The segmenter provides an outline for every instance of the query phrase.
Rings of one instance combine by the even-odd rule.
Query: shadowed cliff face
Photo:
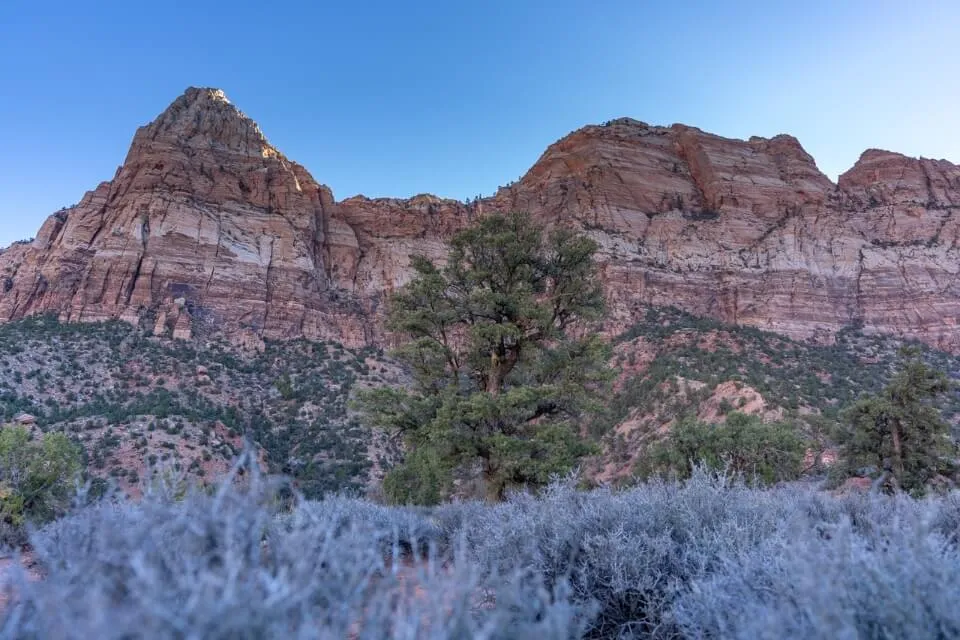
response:
[[[546,223],[578,226],[600,242],[612,329],[630,325],[642,304],[671,305],[726,321],[763,327],[795,337],[827,339],[844,324],[862,323],[867,330],[909,336],[947,350],[960,351],[960,297],[957,211],[960,207],[960,167],[871,149],[834,186],[792,136],[730,140],[681,125],[654,127],[627,118],[580,129],[552,145],[520,181],[470,205],[425,195],[404,200],[355,197],[336,203],[330,190],[272,147],[257,128],[215,89],[190,89],[153,122],[137,131],[126,160],[112,181],[101,184],[73,208],[50,217],[31,246],[16,245],[0,255],[0,320],[49,311],[71,320],[150,317],[157,331],[186,337],[206,326],[246,340],[300,336],[337,339],[353,346],[382,339],[377,320],[384,294],[407,281],[410,253],[445,256],[445,239],[479,215],[513,209],[529,210]]]

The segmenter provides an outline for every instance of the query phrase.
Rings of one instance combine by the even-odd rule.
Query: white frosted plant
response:
[[[244,459],[213,493],[184,488],[176,482],[157,482],[139,503],[115,499],[87,506],[31,535],[35,557],[45,574],[39,582],[14,573],[13,593],[0,622],[1,638],[372,638],[538,638],[960,638],[960,550],[960,495],[917,500],[870,495],[839,497],[801,485],[756,490],[728,477],[700,470],[686,483],[657,481],[626,490],[577,491],[572,480],[554,483],[538,496],[515,494],[502,504],[462,503],[427,509],[385,507],[337,494],[317,502],[303,501],[281,483],[258,474]]]

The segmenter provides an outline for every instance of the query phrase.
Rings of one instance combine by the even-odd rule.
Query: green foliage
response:
[[[420,447],[411,451],[402,464],[395,467],[388,472],[383,481],[383,492],[393,501],[400,504],[439,505],[452,488],[452,470],[446,467],[441,459],[434,455],[432,450],[426,447]]]
[[[379,389],[361,394],[358,404],[372,424],[402,434],[417,453],[387,481],[388,495],[399,502],[434,501],[444,496],[416,488],[428,482],[450,488],[450,474],[480,464],[488,499],[500,499],[510,487],[542,485],[552,474],[565,472],[590,448],[580,438],[582,423],[600,410],[610,373],[605,366],[608,349],[598,337],[575,332],[602,315],[603,299],[593,260],[596,244],[565,229],[547,233],[526,214],[488,215],[453,238],[446,266],[440,268],[421,256],[411,259],[416,277],[391,299],[388,328],[410,339],[395,354],[411,369],[413,390]]]
[[[328,492],[364,490],[368,479],[371,432],[357,423],[348,410],[348,400],[357,384],[383,383],[370,367],[381,354],[374,348],[349,350],[332,343],[303,340],[268,341],[262,353],[242,351],[215,337],[188,342],[153,337],[150,322],[142,330],[119,321],[83,324],[59,323],[55,317],[38,316],[0,325],[0,423],[12,421],[19,413],[32,414],[41,431],[75,433],[86,449],[92,469],[107,475],[118,465],[116,439],[104,436],[103,430],[111,426],[122,438],[141,429],[149,436],[161,431],[183,445],[179,450],[189,456],[195,445],[208,457],[232,457],[226,443],[214,447],[212,429],[219,421],[231,437],[248,436],[263,447],[270,470],[291,475],[305,494],[314,499]],[[161,450],[159,441],[147,437],[137,450],[144,456],[163,453],[178,458],[178,452]],[[205,367],[212,382],[198,382],[197,370]]]
[[[675,424],[668,437],[652,446],[649,452],[638,464],[637,473],[645,477],[657,474],[676,474],[679,478],[688,479],[698,463],[713,469],[724,469],[767,484],[796,479],[801,473],[806,444],[795,428],[787,422],[763,423],[759,417],[731,411],[724,424],[712,425],[687,418]]]
[[[275,382],[275,386],[281,396],[285,400],[290,400],[294,398],[294,391],[290,376],[290,375],[286,373],[279,377]]]
[[[0,427],[0,523],[16,529],[30,522],[40,523],[49,521],[64,513],[69,503],[82,467],[82,456],[79,448],[64,435],[57,433],[47,434],[39,441],[34,440],[24,427]]]
[[[900,370],[880,393],[861,399],[846,411],[844,427],[838,431],[837,438],[841,445],[841,471],[847,475],[867,474],[892,487],[916,494],[924,493],[929,482],[939,474],[951,474],[955,469],[955,448],[949,439],[950,427],[933,403],[936,398],[949,390],[951,385],[946,375],[924,363],[916,349],[903,350]]]
[[[646,407],[662,400],[659,385],[679,377],[705,382],[711,389],[723,381],[739,380],[757,390],[769,404],[791,410],[805,406],[814,409],[830,420],[839,420],[841,411],[863,395],[877,393],[884,387],[895,367],[902,342],[894,337],[862,334],[855,326],[838,332],[835,345],[820,345],[796,340],[752,327],[727,324],[708,318],[698,317],[671,307],[650,307],[639,321],[614,341],[619,344],[641,337],[656,347],[656,356],[639,378],[628,380],[611,404],[611,423],[615,424],[625,418],[633,407]],[[914,345],[921,351],[923,362],[956,378],[960,377],[960,358],[922,345]],[[948,418],[960,415],[960,393],[941,394],[934,402]],[[719,339],[700,341],[709,334]]]

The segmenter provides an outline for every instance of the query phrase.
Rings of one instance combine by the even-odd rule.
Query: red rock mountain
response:
[[[496,195],[470,204],[424,195],[404,200],[355,197],[337,202],[329,189],[270,145],[254,122],[239,112],[219,90],[190,88],[149,125],[138,129],[126,159],[113,178],[87,193],[78,205],[51,215],[31,244],[17,244],[0,253],[0,322],[38,313],[57,313],[63,320],[149,319],[157,333],[186,337],[206,326],[242,340],[291,337],[332,338],[354,345],[378,340],[377,312],[384,295],[409,277],[409,254],[444,255],[448,236],[484,212],[523,209],[550,223],[577,226],[600,242],[613,327],[627,326],[643,304],[675,305],[695,313],[804,338],[828,339],[842,327],[857,322],[867,330],[911,337],[960,353],[960,248],[960,166],[871,149],[834,185],[794,138],[785,135],[744,141],[719,137],[688,126],[657,127],[627,118],[580,129],[552,145],[519,182],[499,190]]]

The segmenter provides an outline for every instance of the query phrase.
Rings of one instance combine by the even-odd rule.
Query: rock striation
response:
[[[730,140],[678,124],[665,129],[626,119],[579,130],[550,147],[521,182],[499,192],[494,200],[501,207],[529,208],[552,220],[574,219],[600,241],[605,253],[605,276],[615,318],[629,324],[638,304],[675,305],[693,313],[781,332],[795,338],[829,338],[846,325],[862,325],[865,330],[907,336],[956,353],[960,345],[956,321],[960,314],[959,241],[960,168],[946,161],[919,160],[884,151],[869,151],[833,185],[795,139],[784,134],[770,139]]]
[[[846,325],[915,338],[949,351],[960,352],[960,248],[960,166],[870,149],[834,185],[795,139],[786,135],[735,141],[681,125],[659,127],[626,118],[583,128],[552,144],[521,180],[471,204],[424,195],[403,199],[334,198],[332,192],[270,145],[255,123],[237,110],[219,90],[190,88],[150,124],[138,130],[125,161],[112,180],[87,193],[78,205],[51,215],[33,243],[16,245],[0,253],[0,322],[38,313],[55,313],[64,320],[91,321],[113,318],[149,323],[156,333],[186,338],[209,328],[251,344],[263,338],[305,337],[338,340],[352,346],[383,340],[378,320],[384,295],[410,278],[409,255],[417,253],[440,259],[449,236],[481,214],[523,208],[549,224],[574,225],[595,238],[602,248],[602,273],[610,301],[610,330],[628,326],[644,305],[671,305],[726,321],[826,341]]]
[[[337,269],[356,255],[357,241],[350,228],[333,219],[334,199],[329,189],[317,184],[307,172],[271,146],[253,121],[241,114],[219,90],[190,88],[153,122],[136,132],[128,156],[113,178],[85,195],[78,205],[50,216],[30,247],[16,247],[1,258],[0,269],[6,281],[0,303],[0,318],[9,319],[40,312],[56,312],[63,320],[86,321],[120,318],[134,322],[150,312],[156,333],[187,339],[203,325],[276,338],[304,335],[364,344],[369,338],[365,316],[331,288]]]

